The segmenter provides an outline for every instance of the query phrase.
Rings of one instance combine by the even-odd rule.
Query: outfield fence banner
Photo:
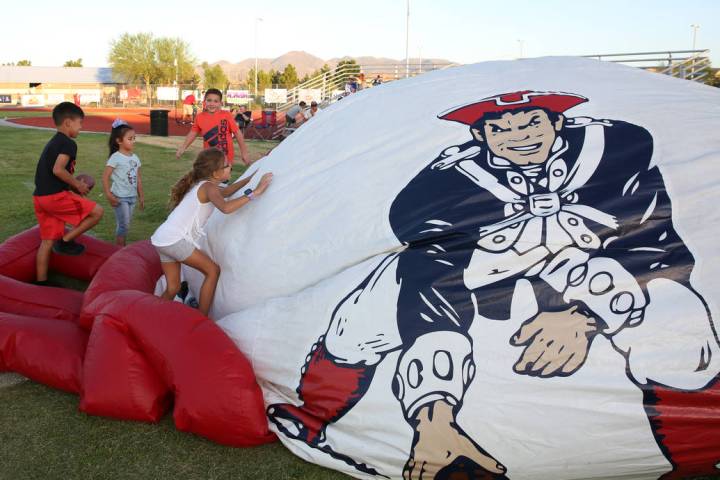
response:
[[[311,101],[322,102],[322,89],[299,89],[298,94],[298,101],[313,102]]]
[[[102,95],[100,89],[88,89],[86,90],[82,90],[78,92],[80,99],[80,104],[87,105],[93,103],[100,104]]]
[[[12,102],[12,96],[8,94],[3,94],[1,95],[0,96],[0,104],[11,104]]]
[[[232,90],[228,89],[226,93],[226,103],[233,104],[245,104],[249,103],[250,99],[250,95],[249,90]]]
[[[46,102],[44,102],[48,105],[56,105],[65,101],[65,95],[60,93],[49,93],[47,94],[46,95]]]
[[[30,94],[26,95],[22,95],[21,102],[22,106],[37,107],[41,107],[45,105],[45,100],[44,95],[38,94]]]
[[[283,104],[287,102],[287,89],[265,89],[264,94],[264,99],[265,103]]]
[[[128,88],[127,89],[123,89],[119,91],[119,99],[124,102],[130,102],[139,101],[142,97],[143,93],[141,88]]]
[[[176,87],[157,87],[156,92],[157,100],[166,101],[174,101],[178,100],[179,96],[179,89]]]

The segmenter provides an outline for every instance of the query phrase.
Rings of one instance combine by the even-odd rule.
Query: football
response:
[[[74,178],[79,181],[83,181],[88,187],[90,192],[94,187],[95,185],[95,180],[91,175],[83,173],[81,173]]]

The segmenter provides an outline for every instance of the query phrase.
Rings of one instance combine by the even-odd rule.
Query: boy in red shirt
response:
[[[203,135],[203,148],[215,147],[225,152],[228,163],[232,165],[234,161],[233,134],[237,140],[243,164],[250,165],[249,157],[244,139],[231,113],[221,109],[222,103],[222,93],[217,89],[207,89],[204,99],[206,109],[198,115],[182,146],[179,147],[176,153],[176,159],[180,157],[199,134]]]
[[[52,116],[58,131],[46,145],[37,164],[33,197],[34,208],[40,229],[41,243],[36,256],[36,284],[46,284],[51,251],[66,255],[79,255],[84,251],[84,247],[73,240],[97,224],[103,215],[103,208],[83,196],[89,192],[89,185],[73,176],[77,151],[77,145],[74,140],[81,130],[84,117],[84,111],[72,102],[62,102],[53,109]],[[66,232],[65,224],[70,224],[75,227]],[[70,191],[71,187],[77,193]]]

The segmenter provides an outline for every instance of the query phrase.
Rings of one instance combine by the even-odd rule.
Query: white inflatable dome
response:
[[[633,68],[587,59],[544,58],[470,65],[435,72],[361,91],[326,108],[249,170],[276,176],[267,193],[233,215],[212,214],[203,246],[223,269],[211,315],[251,360],[264,394],[270,425],[287,447],[303,458],[359,478],[451,478],[572,479],[605,478],[656,478],[674,470],[674,475],[712,474],[720,458],[720,387],[715,387],[720,361],[715,326],[720,289],[717,240],[720,221],[720,90]],[[188,273],[194,290],[199,278]]]

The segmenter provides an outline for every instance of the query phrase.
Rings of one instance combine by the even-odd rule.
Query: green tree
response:
[[[210,66],[206,61],[202,65],[204,80],[204,85],[206,89],[215,88],[222,90],[227,89],[229,82],[225,73],[219,65]]]
[[[273,77],[278,73],[273,70],[267,72],[263,70],[258,70],[258,94],[262,95],[266,88],[271,88],[275,82],[273,81]],[[254,68],[251,68],[248,73],[246,80],[246,88],[251,91],[254,91],[255,81],[255,72]]]
[[[63,67],[83,67],[82,60],[82,58],[78,58],[77,60],[69,60],[64,63]]]
[[[332,69],[326,64],[324,64],[321,68],[316,70],[309,74],[307,74],[301,79],[300,79],[299,83],[303,83],[322,74],[329,72]]]
[[[720,87],[720,68],[709,68],[705,83],[710,86]]]
[[[282,72],[271,69],[268,73],[270,80],[271,85],[274,87],[276,86],[281,87],[283,83]]]
[[[16,66],[31,66],[32,64],[33,63],[29,60],[25,59],[21,60],[19,60],[16,64]]]
[[[134,34],[124,33],[117,39],[112,41],[108,61],[118,79],[131,82],[141,82],[145,84],[149,104],[152,100],[150,85],[159,81],[161,73],[155,49],[156,43],[152,33],[142,33]]]
[[[155,39],[155,44],[156,58],[159,72],[158,77],[159,82],[167,84],[172,84],[177,80],[178,84],[197,84],[199,79],[194,67],[196,60],[190,52],[190,48],[188,43],[179,38],[168,38],[164,37]]]
[[[280,77],[280,82],[277,82],[283,84],[287,88],[292,88],[298,85],[299,81],[296,68],[292,64],[288,64],[283,71]]]
[[[344,59],[337,63],[336,70],[340,72],[336,77],[335,82],[338,86],[342,86],[347,82],[348,78],[356,76],[361,72],[360,67],[354,59]]]

